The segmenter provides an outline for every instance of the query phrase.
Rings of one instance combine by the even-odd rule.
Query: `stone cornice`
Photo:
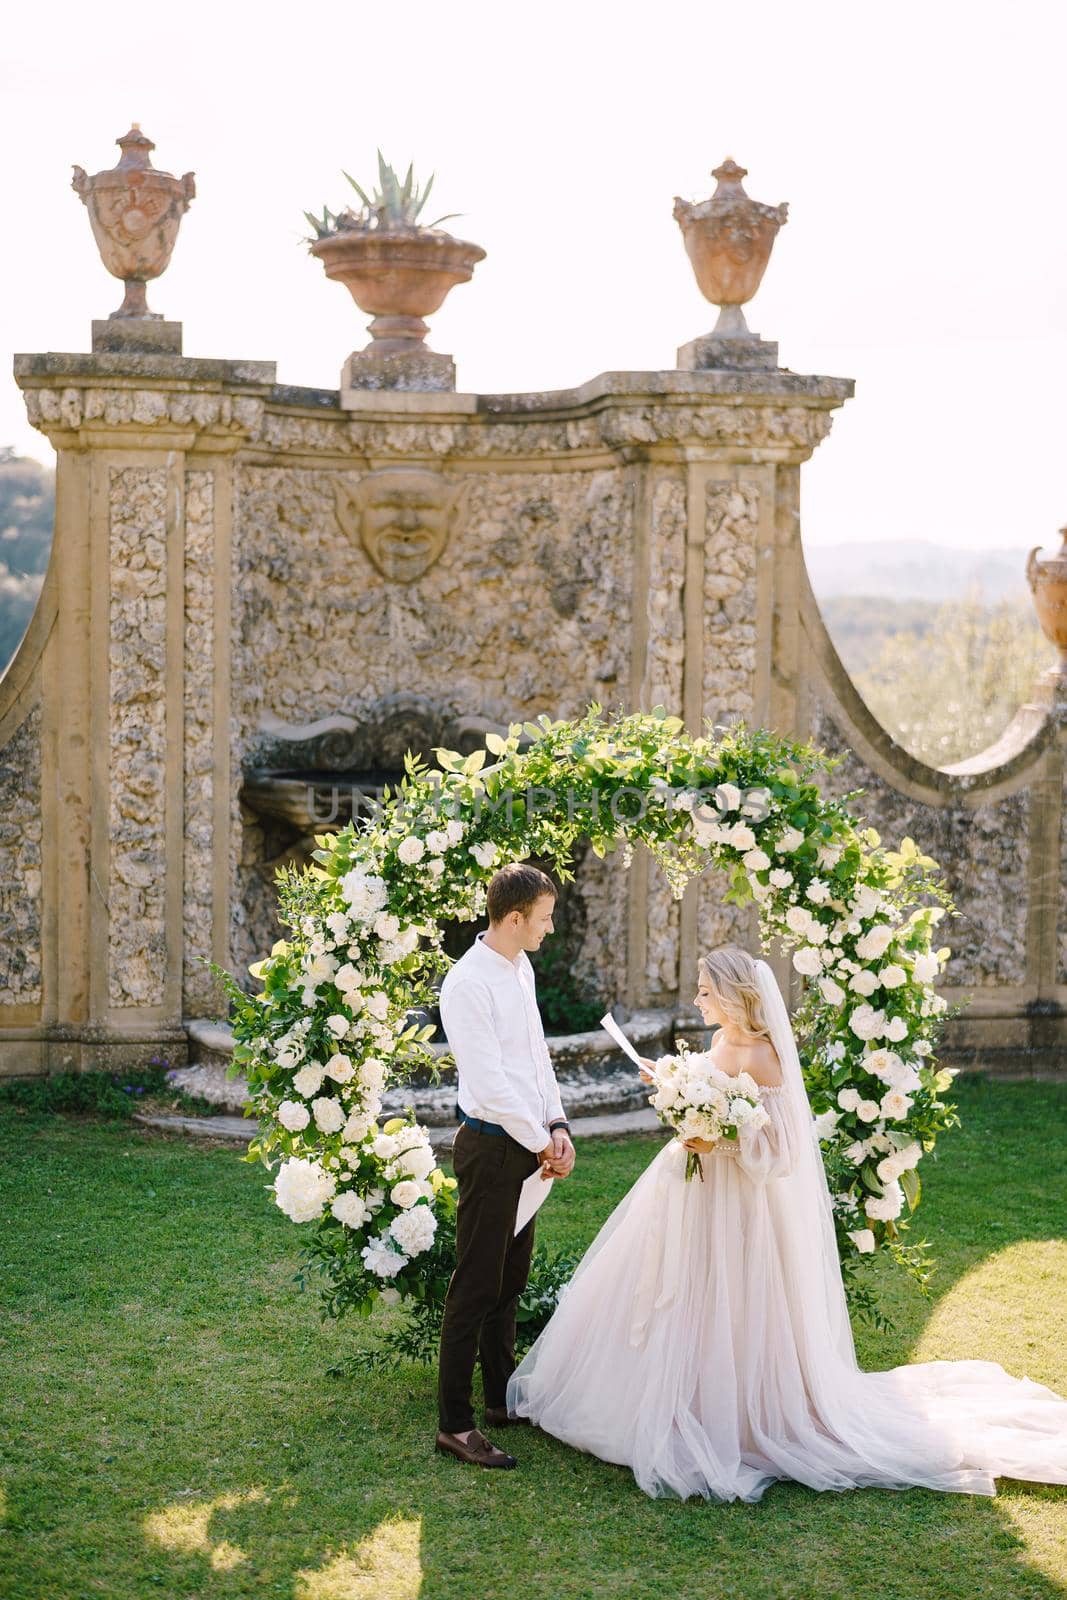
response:
[[[244,448],[273,457],[322,456],[367,458],[511,458],[616,454],[625,458],[664,446],[726,456],[740,451],[748,459],[798,462],[807,458],[830,429],[832,411],[854,392],[852,380],[785,372],[607,372],[574,389],[520,394],[452,395],[388,391],[332,391],[276,384],[274,364],[155,355],[49,353],[14,357],[14,373],[25,395],[29,419],[60,448],[126,447],[225,450]]]

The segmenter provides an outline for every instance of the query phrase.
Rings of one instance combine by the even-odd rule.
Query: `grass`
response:
[[[1044,1600],[1067,1593],[1067,1489],[1002,1481],[997,1499],[916,1491],[824,1494],[777,1484],[757,1506],[648,1501],[627,1473],[524,1429],[516,1473],[480,1473],[433,1454],[434,1372],[417,1368],[359,1385],[323,1375],[363,1335],[357,1325],[325,1325],[293,1284],[299,1234],[264,1197],[265,1173],[236,1161],[232,1147],[197,1144],[121,1124],[1,1111],[6,1154],[0,1388],[4,1398],[0,1594],[7,1600],[60,1600],[285,1596],[290,1600],[489,1600],[534,1588],[562,1600],[695,1594],[749,1600],[945,1600]],[[1067,1087],[973,1082],[958,1086],[964,1127],[945,1139],[941,1157],[924,1163],[923,1222],[940,1262],[933,1302],[889,1279],[896,1334],[857,1332],[865,1367],[940,1357],[986,1357],[1067,1393],[1067,1248],[1064,1244]],[[573,1179],[553,1196],[537,1224],[551,1245],[583,1246],[655,1151],[653,1140],[585,1144]]]

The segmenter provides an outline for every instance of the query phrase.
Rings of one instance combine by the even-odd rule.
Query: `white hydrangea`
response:
[[[883,1197],[869,1197],[865,1200],[864,1209],[869,1219],[885,1221],[892,1220],[899,1216],[904,1204],[903,1190],[898,1182],[894,1181],[887,1185]]]
[[[362,1197],[353,1189],[348,1189],[338,1196],[331,1202],[331,1211],[334,1217],[347,1227],[354,1229],[361,1228],[368,1218],[367,1208]]]
[[[326,1204],[336,1192],[336,1179],[325,1171],[318,1162],[300,1157],[290,1157],[281,1165],[274,1184],[276,1203],[291,1220],[297,1223],[315,1220],[321,1216]]]
[[[302,1131],[308,1124],[310,1120],[310,1114],[307,1107],[298,1101],[284,1100],[278,1107],[277,1116],[280,1123],[290,1132],[296,1133]]]
[[[299,1069],[293,1078],[293,1085],[295,1092],[305,1098],[309,1098],[318,1093],[322,1083],[323,1069],[320,1064],[308,1063]]]
[[[389,1248],[385,1236],[378,1236],[374,1241],[363,1247],[360,1254],[368,1271],[381,1278],[395,1277],[408,1263],[408,1258]]]
[[[416,1256],[432,1246],[437,1227],[436,1216],[429,1206],[420,1204],[394,1218],[390,1225],[389,1231],[399,1247],[409,1256]]]
[[[865,1040],[876,1038],[882,1033],[885,1022],[884,1012],[875,1009],[865,1002],[854,1010],[849,1019],[850,1030],[859,1038]]]

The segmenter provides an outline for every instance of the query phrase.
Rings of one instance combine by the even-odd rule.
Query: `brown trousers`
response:
[[[440,1342],[438,1400],[440,1430],[459,1434],[475,1426],[472,1395],[474,1363],[480,1361],[486,1407],[505,1406],[507,1382],[515,1368],[516,1305],[528,1279],[534,1239],[535,1217],[515,1237],[514,1230],[520,1186],[539,1166],[539,1157],[507,1135],[487,1134],[461,1122],[453,1144],[453,1165],[458,1184],[456,1231],[456,1262],[445,1301]]]

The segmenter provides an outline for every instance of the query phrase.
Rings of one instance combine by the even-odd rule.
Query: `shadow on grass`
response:
[[[5,1246],[6,1520],[0,1555],[9,1600],[91,1596],[292,1596],[299,1600],[493,1599],[532,1586],[560,1597],[659,1597],[664,1590],[761,1600],[871,1596],[917,1600],[1050,1600],[1060,1596],[1067,1490],[1002,1481],[997,1499],[919,1491],[824,1494],[780,1483],[757,1506],[649,1501],[628,1474],[528,1429],[517,1433],[518,1472],[482,1473],[432,1453],[435,1373],[419,1368],[357,1384],[326,1379],[325,1368],[360,1335],[355,1329],[319,1324],[314,1303],[288,1290],[295,1258],[292,1227],[261,1201],[265,1174],[214,1151],[142,1133],[66,1122],[19,1129],[2,1180],[24,1221]],[[1025,1370],[1067,1393],[1067,1369],[1054,1331],[1064,1283],[1017,1277],[1013,1263],[1044,1260],[1030,1245],[1062,1234],[1065,1091],[1047,1086],[970,1084],[959,1090],[965,1124],[924,1167],[924,1226],[937,1238],[940,1263],[933,1302],[886,1280],[897,1332],[887,1340],[859,1330],[860,1359],[867,1368],[893,1365],[911,1355],[984,1356],[1021,1373],[1017,1315],[1024,1301],[1040,1337]],[[581,1150],[586,1177],[543,1214],[542,1238],[553,1246],[587,1241],[659,1146],[651,1140]],[[993,1300],[984,1275],[1006,1263]],[[951,1309],[977,1283],[961,1321]]]

